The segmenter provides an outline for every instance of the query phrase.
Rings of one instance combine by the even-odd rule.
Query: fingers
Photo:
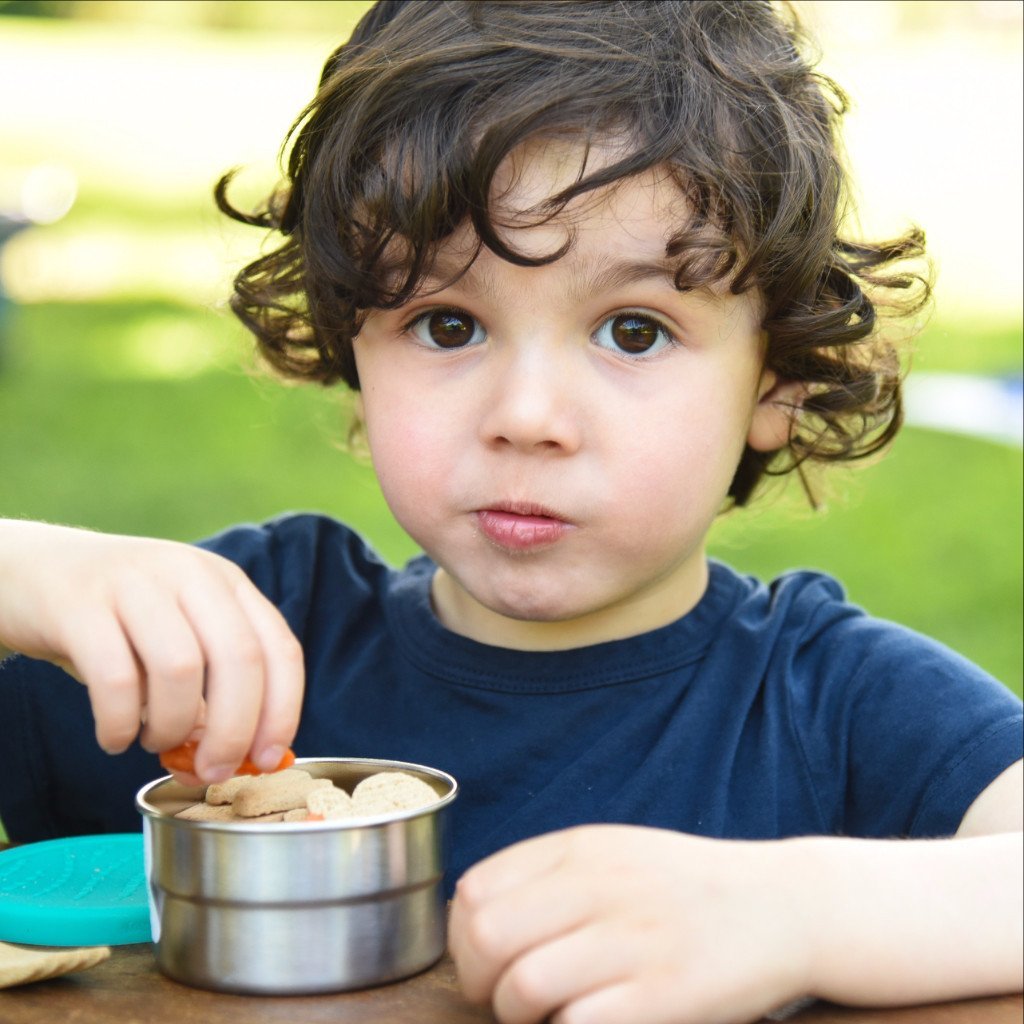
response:
[[[172,595],[142,573],[130,574],[120,583],[116,597],[118,617],[133,645],[145,677],[145,724],[141,733],[142,745],[153,752],[178,745],[188,737],[198,718],[204,686],[204,655],[194,631]]]
[[[247,581],[235,588],[236,597],[254,625],[262,647],[265,665],[263,702],[251,748],[253,762],[264,771],[274,770],[280,763],[298,728],[304,685],[304,658],[302,648],[277,608]]]
[[[748,1021],[807,992],[807,931],[780,929],[777,921],[802,916],[787,881],[793,874],[792,848],[784,844],[726,842],[636,826],[594,825],[577,827],[511,847],[469,871],[457,889],[452,916],[451,951],[467,996],[475,1001],[490,999],[500,1024],[622,1024],[705,1024],[709,1021]]]
[[[639,1002],[650,1002],[648,992],[632,981],[624,981],[597,988],[583,995],[550,1018],[550,1024],[617,1024],[630,1018]],[[678,1005],[670,1004],[663,1007],[649,1008],[645,1011],[645,1024],[685,1024],[703,1019],[684,1012]]]
[[[210,783],[228,778],[251,751],[260,769],[276,768],[293,738],[298,725],[303,688],[303,658],[300,646],[282,616],[235,564],[214,555],[176,543],[117,539],[123,549],[112,553],[105,548],[89,567],[88,580],[97,582],[91,591],[81,587],[82,598],[60,609],[59,639],[46,654],[66,666],[88,687],[100,745],[111,753],[123,751],[141,731],[141,740],[148,750],[161,751],[177,747],[203,725],[194,767],[195,779]]]
[[[508,1018],[515,1021],[539,1019],[561,1003],[554,1002],[544,1006],[537,1005],[542,993],[552,994],[546,982],[546,957],[549,950],[575,949],[574,945],[564,946],[563,939],[585,924],[594,910],[594,899],[586,880],[571,885],[561,872],[556,871],[521,890],[506,892],[476,912],[467,922],[452,952],[457,964],[460,983],[468,1000],[480,1002],[493,995],[497,1007],[499,994],[504,992],[510,1005],[523,1011],[528,1007],[535,1015],[521,1012]]]
[[[75,676],[84,682],[88,690],[94,717],[97,742],[108,753],[119,753],[128,747],[139,731],[142,703],[141,672],[134,653],[119,621],[109,609],[98,608],[94,611],[84,612],[68,625],[67,632],[77,638],[68,644]]]
[[[584,886],[576,884],[567,887],[559,869],[565,858],[566,833],[553,833],[511,846],[471,869],[458,883],[451,916],[449,942],[463,991],[470,1000],[483,1001],[491,994],[499,977],[513,960],[535,945],[555,937],[579,925],[589,912],[589,899]]]
[[[573,1005],[574,1011],[563,1014],[561,1020],[616,1022],[630,1019],[629,1013],[617,1017],[605,1015],[605,1006],[612,994],[632,972],[632,965],[615,929],[604,922],[572,931],[526,953],[503,973],[495,988],[492,1003],[495,1014],[503,1024],[531,1024],[546,1019],[560,1008]]]
[[[197,637],[205,657],[205,724],[195,761],[195,772],[206,782],[222,781],[232,775],[251,750],[258,767],[270,771],[278,767],[297,730],[302,700],[304,667],[302,649],[281,614],[237,567],[219,558],[210,564],[211,577],[182,591],[182,608]]]
[[[205,699],[209,711],[194,769],[207,783],[225,778],[252,751],[259,767],[277,766],[296,732],[303,690],[303,658],[298,644],[281,615],[236,565],[214,553],[176,542],[100,534],[44,524],[4,523],[1,553],[5,575],[22,583],[1,596],[17,595],[15,600],[0,601],[0,651],[11,650],[56,662],[88,687],[99,743],[112,753],[125,749],[139,733],[146,748],[159,751],[180,745],[200,722]]]
[[[449,946],[465,996],[474,1002],[490,1001],[500,1024],[537,1024],[550,1019],[561,1024],[613,1024],[625,1020],[679,1024],[686,1018],[675,990],[664,995],[663,973],[675,979],[688,959],[680,950],[682,908],[671,904],[669,873],[679,870],[685,839],[677,835],[622,826],[584,826],[542,836],[507,848],[468,871],[458,884],[450,922]],[[645,993],[642,1005],[621,1002],[630,992],[635,999],[638,983]]]
[[[218,575],[211,575],[199,585],[191,585],[181,595],[182,607],[205,655],[205,679],[206,723],[195,759],[196,773],[207,782],[221,781],[231,775],[247,754],[255,734],[265,693],[266,673],[264,649],[256,627],[236,600],[237,588]]]
[[[514,893],[531,881],[554,870],[564,859],[563,833],[552,833],[519,843],[500,851],[469,869],[458,881],[450,916],[448,945],[458,970],[461,988],[470,1000],[483,1001],[489,996],[491,985],[522,941],[518,936],[507,943],[503,941],[498,913],[493,911],[494,901],[504,893]]]
[[[467,903],[476,904],[492,899],[507,890],[513,890],[538,877],[555,869],[565,861],[571,840],[571,829],[530,838],[501,850],[471,867],[458,882],[457,891]]]

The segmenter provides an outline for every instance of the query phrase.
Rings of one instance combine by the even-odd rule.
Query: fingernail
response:
[[[274,745],[264,749],[255,759],[256,765],[263,771],[269,772],[275,770],[285,756],[286,750],[285,746]]]
[[[201,772],[201,777],[208,783],[217,783],[225,781],[233,775],[236,766],[232,764],[220,764],[209,766]]]

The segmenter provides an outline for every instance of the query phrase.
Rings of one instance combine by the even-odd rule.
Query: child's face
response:
[[[517,267],[484,250],[461,281],[433,294],[421,294],[396,311],[372,311],[354,344],[368,441],[383,491],[398,521],[440,566],[432,588],[436,612],[446,627],[483,642],[530,650],[577,646],[636,634],[673,621],[694,606],[706,584],[704,537],[725,496],[746,442],[772,448],[785,442],[785,413],[770,400],[774,377],[763,370],[758,297],[720,290],[679,293],[664,262],[665,245],[686,208],[676,187],[652,174],[575,202],[553,222],[530,227],[515,213],[572,179],[579,157],[571,148],[550,146],[525,153],[504,178],[505,236],[519,251],[546,255],[563,244],[570,227],[576,243],[558,262],[535,268]],[[456,262],[473,241],[467,229],[450,240],[441,254]]]

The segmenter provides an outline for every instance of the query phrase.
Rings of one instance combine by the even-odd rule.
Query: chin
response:
[[[495,613],[514,620],[524,622],[551,623],[563,622],[574,619],[586,614],[589,609],[580,609],[569,604],[564,593],[549,595],[539,593],[535,590],[527,590],[521,593],[511,593],[504,591],[475,597],[480,603]]]

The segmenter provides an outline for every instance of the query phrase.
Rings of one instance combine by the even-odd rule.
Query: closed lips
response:
[[[481,530],[487,538],[502,547],[520,550],[552,544],[563,537],[573,526],[567,521],[547,513],[533,510],[527,511],[500,507],[482,509],[477,512],[477,519]]]

